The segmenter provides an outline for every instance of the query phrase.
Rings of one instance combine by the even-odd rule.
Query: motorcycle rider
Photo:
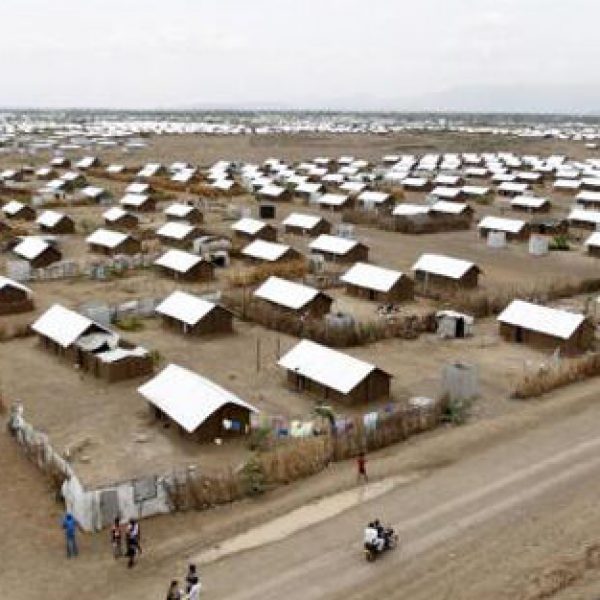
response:
[[[383,550],[385,543],[384,538],[381,538],[374,522],[370,522],[365,529],[364,538],[364,542],[366,545],[374,547],[377,552],[381,552]]]

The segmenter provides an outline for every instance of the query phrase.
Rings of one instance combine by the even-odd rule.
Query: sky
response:
[[[398,109],[464,108],[471,111],[478,102],[483,110],[534,109],[572,103],[573,110],[600,110],[600,46],[597,42],[600,2],[595,0],[323,0],[1,0],[0,69],[0,107],[184,108],[199,107]]]

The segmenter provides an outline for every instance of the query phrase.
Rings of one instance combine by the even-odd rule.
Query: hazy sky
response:
[[[600,3],[596,0],[101,0],[0,0],[0,71],[2,75],[0,106],[164,107],[198,105],[253,105],[265,103],[299,107],[341,102],[352,106],[373,101],[418,97],[454,87],[506,84],[598,84],[600,52],[597,39]]]

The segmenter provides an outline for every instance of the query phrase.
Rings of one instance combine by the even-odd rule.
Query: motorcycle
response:
[[[384,543],[380,550],[376,544],[364,542],[364,549],[365,557],[368,562],[372,562],[376,559],[378,555],[390,550],[395,549],[398,544],[399,540],[398,536],[392,528],[385,528],[383,537]]]

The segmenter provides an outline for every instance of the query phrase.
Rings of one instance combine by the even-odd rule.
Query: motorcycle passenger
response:
[[[383,551],[384,545],[384,540],[380,537],[375,523],[370,522],[365,530],[364,539],[364,543],[375,548],[379,552]]]

